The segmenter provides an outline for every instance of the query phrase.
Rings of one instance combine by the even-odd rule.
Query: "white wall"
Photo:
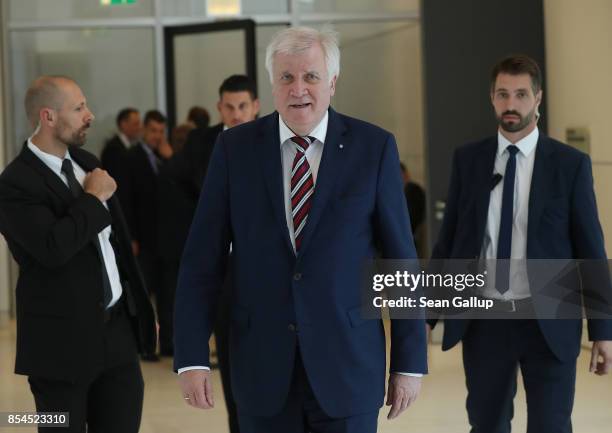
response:
[[[405,162],[414,180],[423,185],[424,174],[423,111],[422,95],[421,40],[421,28],[419,23],[414,21],[403,22],[346,24],[339,24],[334,27],[340,34],[341,55],[341,69],[336,92],[332,104],[340,112],[373,123],[390,131],[395,135],[401,160]]]
[[[218,89],[222,82],[231,75],[246,73],[244,37],[243,30],[229,30],[197,35],[181,35],[174,39],[175,61],[174,69],[176,85],[176,104],[177,124],[185,122],[189,110],[192,106],[199,105],[207,109],[211,116],[211,125],[218,123],[220,119],[216,105],[219,99]],[[223,59],[222,63],[219,59]]]
[[[23,113],[23,102],[28,85],[37,77],[44,74],[68,75],[78,83],[86,97],[90,108],[96,117],[85,148],[98,156],[105,141],[116,132],[115,119],[118,110],[129,105],[140,109],[142,114],[149,109],[156,108],[154,44],[154,31],[148,28],[114,28],[110,29],[80,29],[21,31],[11,33],[9,53],[9,64],[12,75],[11,83],[13,119],[12,128],[14,132],[9,142],[15,154],[32,131]]]
[[[549,135],[565,142],[565,129],[572,127],[587,127],[591,133],[590,153],[593,163],[593,171],[600,218],[604,232],[608,254],[612,254],[612,195],[609,188],[612,183],[612,130],[610,123],[612,92],[612,52],[609,48],[612,44],[612,0],[589,0],[585,2],[573,0],[544,0],[547,70],[544,86],[548,103]]]

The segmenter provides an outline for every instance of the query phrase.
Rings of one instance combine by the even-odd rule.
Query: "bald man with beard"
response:
[[[18,155],[0,175],[0,228],[20,269],[16,290],[17,310],[17,343],[15,373],[27,375],[38,412],[69,412],[69,426],[58,431],[131,433],[139,431],[144,387],[137,352],[151,351],[155,343],[155,328],[153,314],[140,273],[133,256],[123,215],[115,195],[116,184],[92,154],[81,149],[94,118],[78,85],[68,77],[44,76],[35,80],[27,91],[25,105],[28,118],[34,132]],[[59,430],[55,428],[39,427],[39,432]]]

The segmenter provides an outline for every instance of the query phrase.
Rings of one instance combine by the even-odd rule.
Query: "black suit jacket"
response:
[[[154,171],[145,151],[139,143],[128,150],[127,164],[128,174],[124,184],[125,192],[125,212],[132,239],[138,241],[141,250],[147,250],[156,254],[158,250],[157,245],[158,176]],[[160,170],[163,162],[160,158]]]
[[[101,158],[100,158],[102,167],[108,172],[110,176],[117,180],[124,174],[126,160],[128,149],[121,140],[117,134],[106,142],[101,154]]]
[[[111,223],[113,235],[111,239],[122,279],[123,292],[140,350],[151,352],[155,344],[154,315],[146,294],[141,274],[132,255],[124,218],[117,199],[113,197],[107,202],[109,210],[94,196],[86,193],[75,199],[60,178],[25,146],[16,159],[9,164],[0,176],[0,228],[20,269],[16,290],[17,308],[17,349],[15,373],[62,380],[72,380],[96,368],[102,362],[103,350],[104,313],[101,263],[94,242],[99,232]],[[99,162],[92,154],[80,149],[70,149],[71,157],[87,172],[99,166]]]
[[[185,147],[184,155],[188,165],[187,170],[188,179],[191,183],[196,194],[195,196],[196,202],[202,188],[204,180],[206,176],[208,166],[217,137],[223,130],[223,124],[221,123],[209,128],[198,128],[191,131],[188,137]]]
[[[408,182],[404,187],[404,192],[408,207],[410,217],[412,234],[414,235],[416,231],[424,221],[426,208],[426,199],[424,190],[421,186],[413,182]]]
[[[166,262],[178,262],[181,257],[206,174],[209,162],[217,137],[223,130],[223,124],[219,124],[209,128],[198,128],[190,132],[185,147],[174,155],[160,170],[158,186],[158,247],[160,255]]]
[[[158,180],[158,220],[157,237],[160,257],[165,263],[172,263],[178,273],[178,266],[197,203],[197,194],[194,186],[186,171],[186,160],[182,151],[173,156],[161,169]]]

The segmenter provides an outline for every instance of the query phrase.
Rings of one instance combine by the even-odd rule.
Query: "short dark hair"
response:
[[[491,91],[494,91],[496,80],[499,74],[503,73],[513,75],[518,75],[527,74],[531,77],[532,89],[535,95],[537,93],[542,89],[542,74],[540,68],[535,60],[528,56],[523,54],[517,54],[506,57],[498,62],[492,69],[491,78]]]
[[[128,119],[132,113],[137,113],[138,115],[139,111],[136,108],[128,107],[119,111],[119,112],[116,118],[116,123],[119,128],[120,124]]]
[[[192,106],[188,113],[187,120],[193,123],[196,127],[201,128],[205,128],[209,126],[210,121],[210,117],[208,111],[204,107],[196,106]]]
[[[158,110],[150,110],[146,112],[144,120],[144,125],[147,125],[149,122],[154,121],[158,123],[166,123],[166,117]]]
[[[223,92],[238,92],[247,91],[250,95],[253,100],[257,99],[257,92],[255,82],[245,75],[232,75],[223,81],[219,89],[219,96],[221,99]]]

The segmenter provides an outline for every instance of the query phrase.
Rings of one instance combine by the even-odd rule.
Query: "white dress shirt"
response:
[[[291,193],[291,177],[293,162],[297,151],[295,143],[290,139],[296,135],[285,123],[279,115],[279,126],[283,180],[285,209],[287,225],[292,245],[295,253],[295,237],[292,214]],[[328,126],[328,112],[326,112],[323,118],[315,128],[307,135],[316,139],[309,146],[305,153],[306,158],[310,166],[316,191],[316,182]]]
[[[122,143],[125,147],[125,148],[129,148],[131,145],[130,141],[126,135],[120,131],[118,131],[117,135]]]
[[[98,234],[98,238],[104,262],[107,272],[111,287],[112,297],[108,307],[113,306],[121,296],[122,292],[121,282],[115,256],[114,251],[110,242],[111,226],[109,225]],[[28,148],[47,166],[62,180],[64,184],[68,187],[68,180],[61,170],[63,159],[51,154],[44,152],[33,143],[29,137],[27,144]],[[73,160],[67,150],[64,159],[71,160],[75,176],[78,182],[83,186],[84,179],[86,175],[85,171]],[[103,205],[108,209],[107,203],[103,201]]]
[[[290,139],[296,135],[285,123],[279,114],[279,126],[281,153],[285,207],[287,226],[290,236],[291,242],[295,253],[295,237],[293,225],[291,198],[291,188],[290,190],[292,168],[294,159],[297,152],[296,145]],[[311,132],[305,135],[316,139],[309,146],[305,153],[306,158],[310,166],[316,191],[316,182],[326,136],[329,116],[327,111],[319,123]],[[210,370],[208,367],[198,366],[178,368],[178,375],[187,370],[203,369]],[[406,373],[398,372],[398,374],[417,377],[422,377],[423,375],[419,373]]]
[[[500,224],[503,187],[503,180],[497,184],[491,192],[487,220],[481,254],[482,258],[486,259],[487,279],[487,284],[483,289],[482,295],[487,298],[503,300],[518,300],[527,298],[531,296],[526,270],[527,246],[527,237],[530,189],[535,159],[535,151],[539,136],[539,131],[537,126],[531,133],[514,144],[519,150],[516,155],[516,174],[514,185],[513,216],[509,290],[502,295],[495,287],[495,261],[497,253]],[[507,147],[513,144],[498,131],[498,145],[493,174],[500,174],[504,177],[509,154]]]

